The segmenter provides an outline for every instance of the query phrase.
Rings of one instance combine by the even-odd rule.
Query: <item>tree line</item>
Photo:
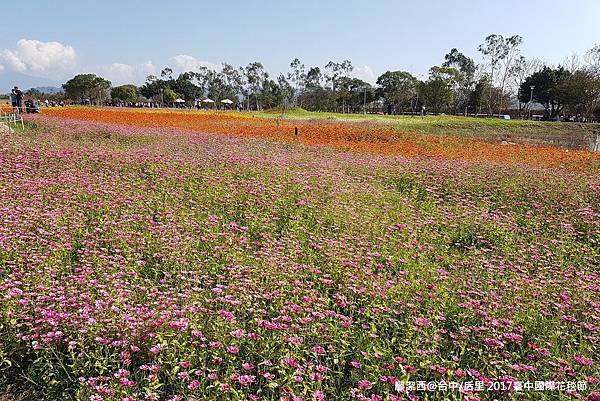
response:
[[[330,61],[324,66],[306,66],[297,58],[291,62],[287,73],[272,78],[259,61],[238,68],[223,62],[218,70],[204,67],[174,75],[172,68],[165,67],[158,76],[152,75],[139,87],[132,84],[112,87],[110,81],[93,74],[79,74],[63,85],[65,95],[74,101],[95,103],[152,101],[156,103],[170,104],[181,98],[191,105],[197,99],[209,98],[217,102],[230,98],[240,109],[259,110],[274,108],[300,107],[312,111],[325,111],[351,113],[374,111],[391,114],[428,112],[471,115],[513,113],[526,117],[534,103],[543,106],[545,119],[558,119],[564,115],[579,121],[600,120],[600,44],[593,47],[582,58],[572,56],[556,67],[537,59],[527,58],[521,54],[522,37],[517,34],[509,37],[493,34],[486,37],[477,49],[482,58],[479,63],[455,48],[447,53],[440,64],[430,68],[427,77],[419,78],[406,71],[387,71],[379,76],[373,85],[353,75],[354,68],[350,60]]]

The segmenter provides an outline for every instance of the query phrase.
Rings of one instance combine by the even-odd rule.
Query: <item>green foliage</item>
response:
[[[165,88],[163,94],[163,98],[165,103],[174,103],[178,97],[178,95],[175,91],[170,88]]]
[[[79,74],[68,81],[62,86],[67,96],[74,100],[83,101],[86,99],[93,101],[99,102],[107,98],[107,93],[111,86],[111,82],[94,74]]]
[[[392,105],[393,110],[414,109],[416,105],[417,84],[418,80],[408,72],[402,71],[388,71],[378,77],[376,84],[379,86],[377,93],[387,104]]]
[[[136,85],[129,84],[115,87],[111,90],[111,96],[113,99],[117,99],[121,100],[125,102],[136,102],[139,96],[139,91]]]
[[[523,102],[528,102],[531,95],[531,87],[533,87],[533,100],[542,104],[550,114],[550,119],[559,116],[565,105],[569,103],[569,93],[565,90],[565,86],[573,74],[561,67],[554,69],[545,66],[541,71],[534,73],[523,82],[519,91],[519,99]]]

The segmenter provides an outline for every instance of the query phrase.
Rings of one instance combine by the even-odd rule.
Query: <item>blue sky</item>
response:
[[[479,58],[476,48],[487,34],[498,33],[507,36],[518,33],[524,37],[522,52],[526,57],[537,57],[556,64],[575,52],[581,55],[600,40],[600,0],[556,1],[552,0],[456,1],[424,0],[417,2],[382,0],[361,1],[347,0],[262,1],[120,0],[63,0],[43,1],[30,0],[6,3],[3,7],[3,30],[0,36],[0,90],[4,91],[15,83],[23,87],[46,84],[59,84],[77,72],[96,72],[118,83],[130,81],[141,83],[146,75],[165,66],[178,70],[225,61],[238,66],[259,59],[273,76],[286,71],[291,59],[298,56],[304,64],[322,66],[330,60],[351,59],[361,78],[370,80],[385,71],[399,69],[425,75],[429,67],[442,62],[444,54],[454,47],[475,58]]]

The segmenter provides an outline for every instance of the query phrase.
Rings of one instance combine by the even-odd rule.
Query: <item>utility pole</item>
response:
[[[533,98],[533,92],[535,88],[535,85],[531,85],[530,88],[530,99],[528,108],[529,118],[530,120],[531,118],[531,105]]]
[[[160,89],[161,97],[161,108],[165,107],[164,106],[164,89],[162,88]]]
[[[367,92],[367,88],[365,85],[364,89],[364,93],[363,108],[363,114],[366,115],[366,98]]]

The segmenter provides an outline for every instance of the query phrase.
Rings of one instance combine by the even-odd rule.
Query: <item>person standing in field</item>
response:
[[[18,112],[18,113],[22,113],[22,112],[23,92],[16,86],[14,87],[14,91],[16,98],[16,105]]]
[[[14,87],[11,91],[10,97],[11,103],[13,110],[17,107],[16,93],[15,92]]]

